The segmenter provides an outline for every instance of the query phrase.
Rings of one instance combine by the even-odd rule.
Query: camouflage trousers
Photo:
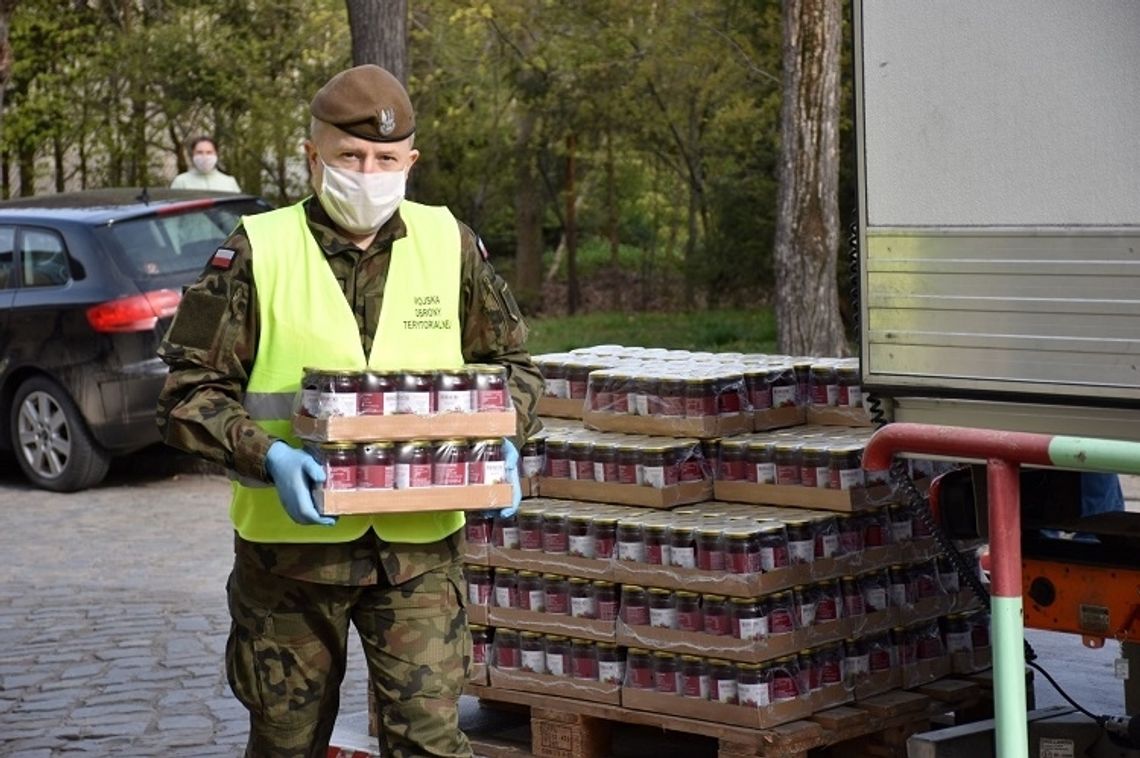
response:
[[[232,623],[226,650],[227,674],[232,691],[250,713],[250,733],[245,755],[250,758],[325,758],[338,709],[340,686],[346,670],[348,625],[357,629],[366,658],[380,727],[380,748],[386,758],[418,756],[471,757],[470,745],[458,726],[458,699],[470,668],[471,652],[460,564],[441,567],[397,586],[343,586],[297,581],[236,562],[226,586]]]

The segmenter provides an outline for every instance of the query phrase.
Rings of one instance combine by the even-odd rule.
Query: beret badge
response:
[[[378,131],[383,136],[389,136],[395,130],[396,124],[395,114],[393,108],[384,108],[380,110],[377,118],[378,124]]]

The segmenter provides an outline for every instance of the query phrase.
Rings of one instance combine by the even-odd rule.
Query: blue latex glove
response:
[[[519,507],[522,498],[519,471],[519,452],[510,439],[504,437],[503,442],[505,469],[508,482],[512,485],[513,494],[511,505],[500,510],[499,515],[505,519],[515,515]]]
[[[274,484],[286,512],[294,522],[303,525],[321,525],[330,526],[336,523],[336,518],[321,515],[314,504],[311,492],[313,485],[325,482],[326,476],[320,464],[307,452],[294,448],[285,442],[278,440],[271,445],[266,456],[265,467]]]

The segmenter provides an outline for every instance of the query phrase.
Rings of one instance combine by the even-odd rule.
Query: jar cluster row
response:
[[[366,416],[373,415],[500,412],[513,408],[508,391],[506,367],[499,365],[470,365],[454,370],[423,371],[335,370],[308,368],[303,369],[298,413],[316,418]]]
[[[713,472],[697,440],[670,440],[663,438],[640,438],[628,435],[610,435],[593,438],[576,435],[559,436],[552,434],[537,442],[545,459],[540,473],[547,478],[647,486],[662,488],[686,482],[697,482],[712,479]]]
[[[467,543],[539,553],[741,574],[769,572],[797,564],[807,564],[819,559],[861,555],[865,549],[905,543],[928,536],[926,521],[901,505],[885,506],[852,513],[829,514],[815,513],[811,517],[758,521],[754,518],[708,517],[679,513],[626,511],[627,516],[605,511],[587,512],[524,505],[517,515],[509,517],[478,513],[468,514],[466,528]]]
[[[502,438],[473,440],[457,439],[437,441],[420,440],[403,442],[377,441],[364,443],[346,442],[329,442],[308,448],[324,469],[326,474],[325,489],[338,490],[405,489],[427,487],[450,487],[507,482],[506,468]]]
[[[851,638],[807,649],[764,663],[746,663],[640,648],[625,648],[609,643],[502,628],[472,627],[475,663],[492,663],[498,668],[621,685],[625,687],[726,704],[759,707],[792,700],[831,685],[856,685],[863,677],[938,658],[947,654],[989,648],[989,615],[980,612],[970,616],[956,614],[859,638]]]
[[[613,621],[620,619],[625,625],[670,629],[745,640],[758,640],[846,618],[855,618],[893,608],[908,608],[925,599],[958,594],[960,578],[949,564],[931,559],[796,586],[757,597],[744,598],[643,586],[532,571],[469,565],[465,566],[468,600],[472,605],[523,610],[590,620]]]

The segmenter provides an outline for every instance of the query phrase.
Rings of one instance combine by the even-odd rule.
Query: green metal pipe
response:
[[[1049,441],[1048,454],[1054,465],[1063,468],[1131,474],[1140,474],[1140,443],[1127,441],[1059,436],[1055,436]]]
[[[994,664],[993,677],[996,757],[1001,758],[1024,758],[1028,752],[1028,738],[1025,678],[1023,608],[1022,597],[1000,597],[995,595],[991,597],[993,660]]]

